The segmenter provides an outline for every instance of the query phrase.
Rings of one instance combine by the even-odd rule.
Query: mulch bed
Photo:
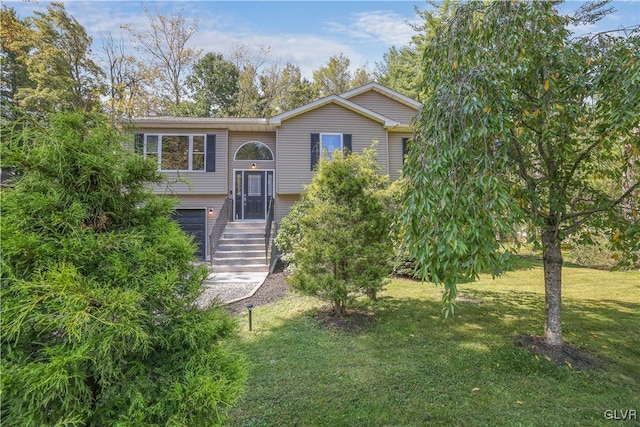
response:
[[[318,310],[314,315],[315,318],[320,326],[329,330],[337,332],[357,332],[363,328],[372,324],[375,320],[374,313],[355,310],[347,310],[346,316],[340,316],[332,309],[328,307],[327,308]]]
[[[559,346],[551,346],[546,344],[543,337],[532,335],[517,335],[515,339],[516,346],[526,349],[532,354],[541,356],[554,363],[559,366],[568,366],[573,369],[582,370],[604,370],[606,366],[603,360],[599,359],[590,353],[573,346],[567,343]]]
[[[268,304],[276,301],[284,297],[288,290],[288,285],[286,282],[284,276],[283,267],[280,262],[276,267],[275,271],[268,276],[263,284],[256,292],[253,296],[224,306],[232,314],[239,314],[247,311],[247,305],[251,304],[255,307]]]
[[[272,303],[286,296],[289,289],[285,279],[284,267],[281,262],[276,265],[274,273],[269,274],[262,286],[259,288],[253,296],[224,306],[229,313],[235,315],[247,312],[247,305],[251,304],[256,307]],[[325,308],[318,309],[313,316],[321,327],[338,332],[355,332],[372,323],[374,319],[374,314],[370,312],[366,312],[355,310],[347,310],[346,316],[339,316],[328,306]]]

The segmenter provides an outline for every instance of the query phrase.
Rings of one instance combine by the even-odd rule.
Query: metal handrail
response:
[[[215,221],[211,232],[209,236],[210,252],[210,262],[213,262],[214,255],[217,249],[218,244],[223,234],[225,228],[230,218],[232,218],[233,213],[233,200],[230,198],[226,198],[221,209],[220,210]]]
[[[267,216],[265,227],[265,262],[269,265],[269,256],[271,237],[274,218],[275,202],[274,198],[270,198],[268,207]]]

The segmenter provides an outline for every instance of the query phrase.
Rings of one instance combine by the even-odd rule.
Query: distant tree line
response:
[[[83,26],[67,12],[63,3],[54,1],[44,11],[22,18],[9,6],[3,5],[1,10],[2,66],[1,111],[3,120],[14,120],[18,111],[43,119],[48,113],[70,110],[105,111],[114,123],[134,116],[267,117],[296,108],[320,97],[341,93],[375,80],[410,97],[419,98],[420,45],[424,44],[429,23],[416,27],[416,36],[408,46],[392,47],[375,66],[375,71],[369,71],[366,64],[354,70],[350,59],[342,54],[330,57],[327,63],[312,73],[312,80],[303,77],[298,64],[271,59],[269,47],[237,45],[227,57],[216,51],[205,52],[193,46],[193,36],[198,32],[198,22],[187,20],[182,14],[164,15],[154,8],[145,10],[146,25],[123,25],[119,34],[101,34],[98,53],[92,51],[93,41]]]

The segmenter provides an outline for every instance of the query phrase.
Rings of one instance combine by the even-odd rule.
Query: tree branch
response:
[[[517,162],[519,174],[526,184],[533,213],[537,216],[542,216],[540,217],[546,218],[546,216],[541,213],[538,208],[535,197],[536,191],[536,186],[533,177],[528,174],[524,160],[524,156],[521,149],[519,144],[516,143],[515,146],[517,154]]]
[[[619,197],[611,202],[610,204],[596,208],[579,212],[575,212],[564,216],[561,221],[574,219],[582,217],[582,219],[577,220],[566,230],[568,235],[574,232],[585,222],[586,222],[591,215],[612,209],[627,199],[636,189],[640,188],[640,181],[633,185]]]

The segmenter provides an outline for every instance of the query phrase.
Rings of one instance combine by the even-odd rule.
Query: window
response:
[[[262,196],[262,183],[263,175],[248,175],[248,196]]]
[[[311,171],[315,170],[315,168],[319,160],[321,155],[330,160],[333,160],[333,154],[337,148],[342,153],[345,148],[347,152],[352,152],[352,134],[330,134],[310,133],[310,151]]]
[[[337,149],[341,154],[343,149],[342,142],[342,134],[320,134],[320,149],[322,156],[330,160],[334,159],[333,158],[334,153]]]
[[[144,154],[147,159],[151,159],[157,162],[160,170],[177,171],[205,171],[205,135],[146,135],[144,149]]]
[[[200,171],[205,169],[205,140],[203,135],[193,135],[192,156],[192,170],[196,170]]]
[[[254,161],[269,160],[274,160],[273,154],[269,147],[263,143],[256,141],[251,141],[242,145],[237,151],[235,155],[235,160],[250,160]]]

